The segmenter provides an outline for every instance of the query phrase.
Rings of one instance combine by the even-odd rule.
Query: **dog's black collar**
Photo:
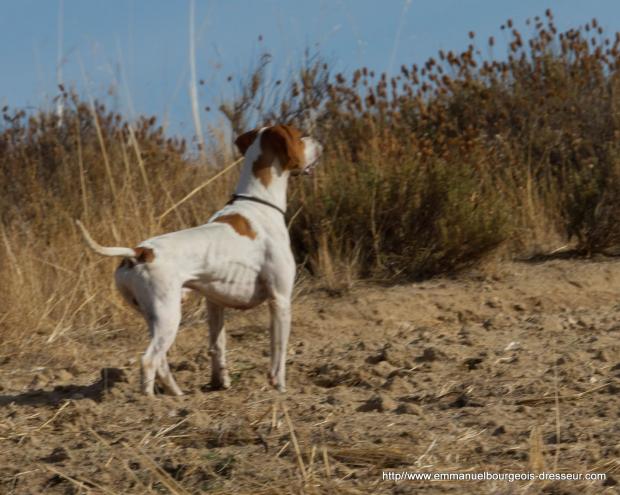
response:
[[[256,197],[240,195],[233,194],[231,198],[228,202],[227,205],[233,204],[236,200],[244,200],[256,202],[270,207],[280,212],[284,217],[285,211],[273,204],[269,202]]]

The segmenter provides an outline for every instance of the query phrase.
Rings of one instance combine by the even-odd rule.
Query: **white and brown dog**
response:
[[[156,376],[167,393],[175,395],[182,394],[170,371],[166,355],[176,336],[181,317],[182,290],[193,289],[206,295],[208,311],[210,354],[212,361],[212,386],[227,388],[231,385],[225,355],[226,337],[223,327],[224,307],[248,309],[268,300],[271,318],[271,362],[269,374],[271,384],[281,391],[285,391],[285,363],[291,320],[291,299],[296,269],[284,216],[288,179],[291,174],[309,172],[316,163],[322,151],[321,145],[312,138],[302,136],[298,130],[289,126],[277,125],[247,132],[234,141],[245,158],[240,180],[232,200],[204,225],[151,238],[140,243],[136,248],[120,247],[102,247],[93,240],[81,223],[77,222],[89,246],[100,255],[125,257],[116,271],[116,284],[124,298],[142,313],[148,324],[151,341],[142,358],[142,391],[152,396]]]

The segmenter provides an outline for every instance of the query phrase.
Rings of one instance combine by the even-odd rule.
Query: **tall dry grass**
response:
[[[508,21],[503,27],[508,47],[506,56],[492,57],[499,51],[493,38],[481,46],[470,32],[471,43],[462,53],[442,52],[421,66],[403,66],[399,75],[391,78],[363,67],[349,76],[334,74],[319,58],[310,58],[290,82],[267,83],[264,76],[269,57],[263,57],[254,72],[241,83],[238,97],[222,104],[220,109],[235,134],[257,123],[288,122],[304,128],[325,144],[323,163],[313,178],[293,183],[289,211],[293,248],[303,269],[335,286],[362,276],[386,279],[427,277],[474,263],[503,245],[502,253],[521,254],[571,244],[584,254],[616,248],[620,242],[619,98],[620,36],[608,40],[595,19],[583,27],[559,34],[550,12],[529,22],[527,39]],[[90,105],[63,91],[63,122],[50,111],[32,115],[4,108],[0,137],[0,333],[4,349],[34,339],[54,340],[67,336],[76,328],[124,328],[136,322],[111,289],[114,260],[101,260],[87,253],[71,221],[80,217],[100,241],[129,245],[154,234],[202,223],[225,202],[235,182],[235,173],[222,177],[161,220],[159,215],[234,158],[231,143],[212,138],[205,152],[211,167],[192,157],[182,140],[167,138],[153,117],[129,123],[100,104]]]
[[[29,339],[49,342],[69,336],[75,328],[89,328],[93,334],[142,324],[121,302],[113,291],[112,274],[118,260],[98,259],[86,251],[73,223],[73,218],[79,218],[88,225],[96,238],[108,244],[132,245],[152,235],[203,223],[208,213],[216,210],[226,201],[235,180],[235,173],[219,178],[215,187],[201,191],[189,202],[160,220],[161,214],[189,191],[210,176],[217,167],[231,160],[230,147],[221,147],[210,155],[213,167],[209,168],[189,157],[183,140],[166,138],[154,118],[128,123],[117,113],[109,111],[101,104],[89,105],[79,101],[75,95],[64,93],[64,114],[61,124],[54,112],[41,112],[28,117],[23,111],[4,110],[4,123],[0,139],[0,279],[0,330],[2,349],[14,351],[16,341],[20,350],[27,351]]]

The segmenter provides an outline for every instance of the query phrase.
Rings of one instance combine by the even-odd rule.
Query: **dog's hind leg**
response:
[[[157,370],[157,375],[160,380],[161,384],[169,395],[181,396],[183,393],[178,385],[174,379],[169,367],[167,360],[167,356],[164,354]]]
[[[212,369],[211,384],[212,388],[223,388],[225,389],[230,387],[230,379],[226,364],[226,335],[224,327],[224,308],[216,303],[207,300],[207,305],[209,329],[209,352],[211,356]]]
[[[174,342],[178,329],[181,317],[181,296],[180,291],[171,293],[155,301],[148,317],[148,321],[151,341],[142,358],[142,391],[148,395],[154,395],[154,388],[155,376],[159,377],[166,392],[173,395],[183,395],[171,374],[167,360],[166,353]]]

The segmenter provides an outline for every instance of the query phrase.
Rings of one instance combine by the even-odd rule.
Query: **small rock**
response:
[[[469,370],[473,370],[478,369],[478,365],[482,363],[484,359],[480,357],[473,357],[464,360],[464,364]]]
[[[465,393],[461,393],[452,401],[445,405],[449,408],[453,408],[474,407],[483,407],[483,404],[473,400]]]
[[[392,365],[386,361],[381,361],[375,365],[372,369],[373,373],[378,376],[383,377],[387,377],[395,371],[396,367]]]
[[[423,354],[415,358],[416,363],[417,362],[430,362],[435,361],[439,359],[439,354],[434,348],[430,347],[424,349]]]
[[[520,342],[516,341],[512,341],[504,348],[504,352],[506,352],[520,350],[522,349]]]
[[[407,403],[402,403],[398,405],[394,411],[397,414],[402,415],[400,414],[405,414],[420,415],[420,408],[415,406],[415,405]]]
[[[370,356],[365,361],[371,364],[377,364],[383,361],[387,361],[388,359],[388,355],[387,351],[390,345],[386,345],[374,355]]]
[[[327,395],[326,399],[325,397],[325,402],[331,405],[336,405],[342,402],[333,395]]]
[[[511,364],[518,361],[518,357],[515,355],[511,355],[513,356],[499,358],[496,360],[494,364]]]
[[[317,375],[323,375],[329,373],[332,368],[331,368],[329,364],[324,364],[315,368],[314,373]]]
[[[62,462],[69,459],[69,456],[66,451],[63,447],[56,447],[49,455],[40,459],[42,461],[48,463],[52,463],[54,464]]]
[[[501,425],[496,428],[495,428],[491,434],[493,436],[499,436],[505,433],[506,431],[505,427],[502,425]]]
[[[386,396],[382,395],[375,395],[368,400],[363,404],[357,408],[357,411],[362,412],[369,412],[374,411],[383,412],[396,409],[397,404],[394,400]]]

